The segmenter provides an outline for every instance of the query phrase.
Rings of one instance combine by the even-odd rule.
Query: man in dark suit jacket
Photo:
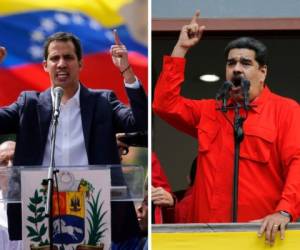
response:
[[[61,116],[59,122],[70,125],[64,128],[58,127],[57,132],[61,134],[66,130],[77,130],[70,132],[71,136],[68,137],[67,147],[68,153],[80,156],[80,165],[91,164],[120,164],[116,142],[115,134],[119,132],[130,132],[147,129],[147,98],[128,61],[126,46],[121,44],[115,31],[115,44],[111,48],[112,60],[123,76],[131,108],[126,107],[116,97],[112,91],[104,90],[89,90],[79,82],[79,73],[82,67],[82,53],[79,39],[69,33],[60,32],[49,37],[45,44],[43,67],[49,75],[52,87],[41,93],[30,91],[23,92],[14,104],[0,109],[0,134],[16,133],[16,149],[14,159],[14,165],[49,165],[50,127],[53,107],[52,102],[53,96],[52,92],[53,88],[59,86],[65,90],[62,99]],[[138,226],[133,204],[112,204],[112,240],[116,242],[128,239],[138,233]],[[55,150],[58,154],[55,159],[56,165],[78,165],[71,157],[64,160],[64,150],[56,146]],[[71,118],[64,116],[64,109],[71,105]],[[1,56],[6,53],[0,53],[0,61],[2,60]],[[112,181],[119,181],[112,176]]]

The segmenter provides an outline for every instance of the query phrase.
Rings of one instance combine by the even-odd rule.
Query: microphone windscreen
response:
[[[58,96],[60,99],[62,97],[64,93],[64,89],[62,87],[56,86],[58,87],[55,87],[53,91],[54,95],[54,96]]]

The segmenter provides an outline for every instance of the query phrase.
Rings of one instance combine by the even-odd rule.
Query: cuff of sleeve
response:
[[[278,212],[280,211],[284,211],[290,214],[291,216],[291,221],[296,221],[297,215],[296,215],[294,210],[291,205],[290,202],[283,200],[282,199],[276,208],[277,213]]]
[[[136,76],[135,79],[136,79],[134,83],[130,83],[130,84],[125,82],[124,80],[124,83],[126,88],[136,89],[140,88],[140,83],[138,79],[137,78]]]

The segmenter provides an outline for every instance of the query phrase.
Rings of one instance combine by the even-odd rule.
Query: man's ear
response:
[[[260,66],[260,70],[263,76],[263,81],[265,81],[267,74],[267,65],[262,65],[264,66]]]
[[[43,60],[43,67],[45,72],[48,72],[47,63],[47,61],[45,60]]]
[[[265,75],[267,74],[267,65],[264,65],[260,67],[261,72]]]
[[[79,66],[80,70],[82,69],[83,65],[83,61],[82,58],[79,62]]]

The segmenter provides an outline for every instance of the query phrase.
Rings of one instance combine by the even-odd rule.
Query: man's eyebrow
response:
[[[225,61],[228,62],[239,62],[237,61],[244,62],[250,62],[254,61],[250,58],[242,57],[240,57],[240,59],[233,58],[229,58]]]
[[[238,61],[234,58],[229,58],[225,61],[228,63],[232,63]]]
[[[241,57],[240,60],[243,61],[252,61],[252,59],[250,58],[245,57]]]

